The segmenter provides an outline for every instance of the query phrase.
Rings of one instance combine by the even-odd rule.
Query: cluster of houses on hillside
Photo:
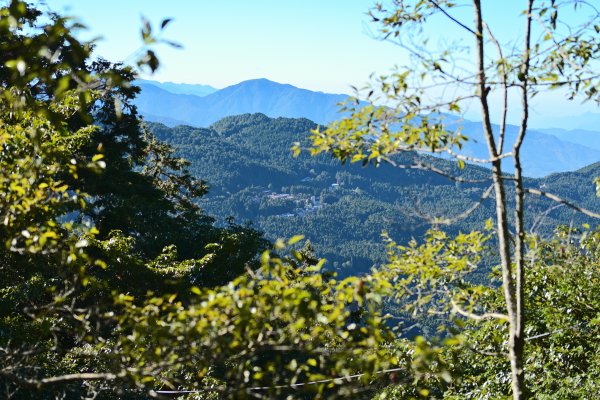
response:
[[[277,193],[270,191],[263,191],[265,192],[262,192],[267,194],[267,198],[271,200],[276,200],[280,199],[285,200],[294,200],[295,196],[291,194],[283,193]]]
[[[254,202],[259,203],[266,200],[267,203],[284,201],[283,202],[295,203],[290,205],[290,211],[282,214],[275,214],[274,216],[284,217],[288,218],[298,216],[303,217],[309,214],[314,213],[321,209],[324,205],[319,197],[314,195],[310,195],[305,193],[279,193],[269,189],[263,189],[253,199]],[[327,192],[333,192],[340,188],[340,184],[336,183],[332,183],[327,188]],[[306,177],[300,181],[303,182],[309,182],[315,179],[311,177]]]
[[[268,201],[288,200],[295,202],[295,207],[292,211],[285,213],[276,215],[274,216],[287,217],[287,218],[297,216],[303,217],[308,214],[316,212],[323,207],[323,205],[318,197],[314,195],[309,195],[301,193],[297,194],[279,193],[269,190],[261,191],[262,197]]]

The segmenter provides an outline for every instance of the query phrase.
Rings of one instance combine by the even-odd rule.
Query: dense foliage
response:
[[[528,308],[526,328],[528,351],[524,366],[529,388],[528,396],[537,399],[594,399],[600,395],[597,377],[599,340],[598,311],[599,255],[600,231],[560,227],[550,240],[542,240],[534,235],[528,238],[529,245],[527,277],[530,284],[526,293]],[[451,329],[443,347],[438,347],[435,361],[454,379],[445,381],[435,374],[425,377],[421,383],[433,398],[457,399],[472,398],[482,399],[510,397],[510,368],[506,355],[506,322],[492,318],[491,313],[502,311],[503,295],[500,288],[492,289],[462,282],[454,292],[455,304],[435,302],[427,299],[413,303],[408,307],[422,306],[426,303],[428,309],[441,309],[440,306],[459,307],[478,314],[488,316],[477,321],[461,322]],[[412,272],[413,276],[419,276],[420,289],[444,282],[459,282],[461,274],[467,272],[457,263],[442,262]],[[399,399],[411,398],[415,388],[391,385],[374,398]],[[389,278],[397,267],[408,273],[406,264],[398,262],[398,256],[393,256],[390,268],[385,273]],[[424,254],[436,247],[434,242],[440,240],[439,236],[418,249],[423,261]],[[472,238],[463,238],[463,244],[476,245]],[[497,283],[501,278],[497,270],[492,277]],[[444,250],[439,256],[449,256]]]
[[[289,259],[263,253],[267,243],[252,229],[232,224],[220,229],[196,206],[195,199],[207,190],[186,171],[187,163],[174,155],[171,148],[144,132],[131,101],[138,90],[129,83],[136,74],[128,67],[90,60],[91,45],[78,42],[71,33],[78,26],[56,14],[45,15],[23,2],[15,0],[0,9],[1,51],[0,166],[0,200],[2,247],[0,251],[0,393],[8,398],[146,397],[160,388],[216,386],[208,391],[236,398],[252,394],[248,388],[295,380],[320,378],[325,373],[341,374],[349,370],[367,371],[395,362],[389,357],[380,358],[374,348],[390,337],[376,312],[377,302],[364,308],[370,289],[356,290],[357,278],[337,282],[319,272],[318,262],[297,252]],[[138,63],[155,69],[157,60],[149,55]],[[151,28],[147,23],[141,31],[146,42],[152,43]],[[325,390],[325,384],[310,387],[317,392]],[[224,390],[221,383],[237,382]]]
[[[19,0],[13,0],[0,10],[0,337],[0,397],[20,399],[139,399],[174,396],[200,399],[281,398],[498,398],[511,393],[502,291],[498,286],[498,271],[492,267],[497,230],[484,221],[485,206],[470,214],[464,225],[445,230],[425,228],[442,224],[443,214],[478,198],[487,188],[480,183],[448,183],[441,175],[417,169],[393,176],[388,169],[363,170],[355,166],[340,168],[327,157],[291,159],[287,134],[302,144],[311,121],[268,118],[260,115],[225,118],[209,129],[151,127],[158,139],[145,131],[131,102],[138,90],[130,82],[136,76],[132,68],[90,58],[92,45],[77,41],[72,20],[44,13]],[[600,232],[586,227],[561,227],[549,237],[527,234],[527,313],[528,356],[524,362],[530,393],[538,398],[598,398],[598,278]],[[383,245],[387,251],[385,265],[358,276],[341,278],[323,268],[311,245],[298,236],[268,244],[256,230],[229,222],[220,227],[198,207],[234,198],[240,193],[239,207],[264,207],[283,221],[311,221],[309,216],[285,216],[301,196],[304,210],[320,201],[310,238],[339,238],[339,230],[376,229],[357,250],[367,259]],[[594,191],[587,190],[598,165],[576,172],[527,183],[562,190],[569,199],[594,207]],[[452,173],[468,180],[483,178],[487,171],[410,153],[392,159]],[[431,213],[436,220],[406,229],[407,221],[400,221],[378,242],[379,231],[410,205],[397,200],[428,187],[411,222]],[[543,222],[527,221],[544,231],[567,215],[543,202],[530,202],[533,211],[548,209]],[[149,48],[137,65],[155,70],[159,62]],[[215,198],[202,203],[206,176],[211,175]],[[439,333],[428,338],[414,334],[415,324],[436,324],[426,331]],[[149,23],[143,24],[142,37],[148,46],[157,41]],[[281,224],[278,229],[303,229],[312,225]],[[356,213],[362,220],[340,219],[343,213]],[[490,275],[489,285],[473,278]],[[318,244],[338,249],[334,240]],[[189,165],[179,154],[195,156]]]

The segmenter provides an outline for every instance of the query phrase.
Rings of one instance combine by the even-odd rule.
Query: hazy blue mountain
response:
[[[154,122],[164,124],[164,125],[172,127],[182,125],[186,125],[185,121],[180,121],[172,118],[152,115],[150,114],[145,114],[143,117],[145,121],[150,122]]]
[[[579,129],[569,130],[557,128],[547,128],[545,129],[539,129],[540,132],[547,133],[553,135],[557,137],[563,141],[575,143],[580,144],[587,147],[595,149],[600,150],[600,131],[587,130]]]
[[[179,83],[167,82],[161,82],[150,80],[144,80],[140,79],[133,82],[136,84],[150,84],[174,94],[182,94],[193,95],[202,97],[208,95],[217,91],[218,89],[208,85],[196,84]]]
[[[595,147],[591,140],[578,142],[555,135],[546,133],[536,130],[529,130],[527,134],[521,150],[523,167],[526,175],[532,177],[541,177],[558,172],[574,171],[600,161],[600,147]],[[470,138],[461,151],[462,154],[482,159],[489,159],[486,142],[484,138],[481,123],[462,119],[461,124],[463,133]],[[512,125],[506,125],[506,143],[514,143],[519,131],[519,127]],[[509,163],[505,163],[507,172],[515,171]],[[492,125],[497,135],[499,129],[499,125]],[[598,132],[596,142],[600,145],[600,134]],[[504,148],[505,152],[512,150]]]
[[[223,89],[203,97],[181,94],[176,94],[150,83],[139,83],[142,92],[135,101],[140,111],[148,121],[163,123],[168,126],[185,125],[206,127],[225,117],[247,113],[262,113],[270,117],[305,118],[323,125],[340,117],[337,104],[346,99],[346,95],[329,94],[302,89],[290,85],[282,84],[263,79],[248,80]],[[557,172],[572,171],[600,160],[600,148],[584,138],[578,141],[570,139],[563,135],[550,134],[530,129],[522,149],[524,170],[527,176],[539,177]],[[483,159],[489,158],[480,123],[448,117],[448,122],[461,125],[465,134],[471,138],[463,149],[464,154]],[[513,142],[518,132],[518,126],[507,125],[507,143]],[[512,172],[512,167],[507,163],[506,172]],[[499,126],[493,126],[497,132]]]
[[[567,140],[552,134],[543,132],[539,130],[529,129],[521,149],[523,170],[526,176],[537,178],[560,172],[574,171],[600,161],[600,147],[595,147],[593,143],[583,140],[579,143],[572,140]],[[447,114],[433,115],[443,122],[448,129],[453,130],[460,126],[462,133],[469,138],[463,145],[461,149],[455,149],[456,153],[482,160],[489,159],[488,149],[481,122],[472,121]],[[518,126],[506,124],[505,142],[509,147],[514,143],[520,130]],[[503,170],[508,173],[514,173],[514,168],[510,158],[503,165]],[[492,124],[497,144],[500,129],[499,125]],[[481,166],[490,167],[489,163],[476,163]],[[505,147],[502,152],[506,153],[513,149]],[[447,154],[443,153],[442,158],[450,158]],[[596,133],[597,138],[600,139],[600,133]]]
[[[246,113],[262,113],[270,117],[304,117],[321,124],[329,122],[339,117],[337,104],[346,99],[347,95],[322,93],[298,88],[288,84],[282,84],[263,79],[245,81],[225,88],[203,97],[190,95],[176,94],[155,85],[141,82],[142,93],[138,97],[135,102],[142,114],[149,120],[166,117],[184,122],[193,126],[206,127],[224,117]]]
[[[552,119],[550,119],[544,124],[539,125],[540,128],[557,128],[569,130],[581,130],[600,131],[600,113],[587,112],[579,115]]]

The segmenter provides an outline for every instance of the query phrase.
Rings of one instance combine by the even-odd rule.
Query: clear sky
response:
[[[178,42],[184,47],[178,50],[163,45],[157,48],[162,68],[150,79],[182,83],[199,83],[221,88],[249,79],[264,78],[313,90],[335,93],[351,93],[350,85],[361,86],[367,82],[371,73],[386,73],[395,65],[406,64],[407,58],[397,46],[374,39],[376,26],[371,23],[366,13],[375,1],[369,0],[72,0],[44,0],[48,7],[61,13],[75,16],[90,29],[81,35],[84,39],[99,36],[97,53],[112,61],[129,60],[141,44],[140,36],[141,16],[146,16],[156,27],[163,18],[171,17],[173,21],[165,30],[165,38]],[[520,0],[485,0],[484,5],[485,16],[501,41],[505,42],[523,36],[519,16],[524,1]],[[557,117],[598,110],[588,105],[582,106],[578,103],[565,103],[560,96],[555,95],[534,104],[532,120],[543,121],[550,116]],[[433,24],[431,35],[440,41],[461,39],[461,29],[441,19],[439,24]],[[472,25],[471,9],[464,8],[453,11],[455,16]],[[466,115],[475,119],[479,112],[473,109]],[[516,112],[509,115],[514,122],[517,118]]]
[[[140,44],[139,35],[141,14],[157,25],[162,18],[171,17],[175,19],[165,32],[165,37],[184,45],[181,51],[162,46],[158,52],[162,67],[152,80],[207,84],[220,88],[252,78],[265,78],[310,89],[331,92],[349,92],[349,85],[365,83],[372,71],[383,72],[395,63],[394,47],[370,38],[367,12],[372,2],[361,0],[157,0],[103,0],[99,2],[90,0],[46,0],[47,4],[54,9],[76,16],[89,27],[92,33],[104,37],[98,44],[98,53],[111,60],[122,60],[132,54]]]

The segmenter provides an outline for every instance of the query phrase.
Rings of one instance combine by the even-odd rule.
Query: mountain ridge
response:
[[[155,86],[174,94],[182,94],[193,95],[197,96],[202,97],[220,90],[209,85],[199,84],[180,83],[168,82],[161,82],[152,80],[138,79],[133,82],[135,85],[146,84]]]
[[[600,150],[600,132],[598,131],[583,129],[573,129],[551,128],[544,128],[542,129],[538,129],[538,131],[558,137],[560,140],[578,144],[595,149]]]
[[[541,129],[551,129],[555,128],[567,130],[583,130],[596,132],[600,134],[600,113],[588,112],[577,115],[556,118],[552,118],[543,124],[539,124]]]
[[[142,90],[135,102],[142,115],[180,120],[194,126],[207,126],[226,116],[240,114],[261,112],[270,117],[286,117],[297,118],[304,117],[322,124],[330,122],[339,116],[337,104],[347,99],[349,95],[317,92],[306,89],[299,88],[289,84],[282,84],[261,78],[241,82],[227,87],[202,97],[197,96],[172,93],[155,85],[144,83],[139,84]]]
[[[431,172],[396,169],[388,165],[364,168],[356,164],[341,166],[339,161],[325,154],[313,158],[303,151],[298,158],[293,158],[290,149],[293,142],[300,141],[303,148],[309,147],[308,132],[317,125],[308,119],[270,118],[263,114],[245,114],[223,118],[206,129],[183,126],[172,128],[159,124],[150,124],[150,130],[159,138],[175,146],[179,155],[191,161],[191,173],[206,181],[211,189],[199,205],[225,225],[230,215],[238,222],[250,221],[272,240],[302,233],[313,243],[318,255],[328,259],[329,266],[345,274],[365,272],[374,264],[385,261],[385,246],[380,235],[384,229],[398,242],[404,243],[423,234],[432,225],[422,216],[449,217],[459,215],[480,199],[488,183],[459,184]],[[572,172],[558,173],[539,179],[526,179],[526,186],[552,192],[591,210],[600,211],[592,179],[600,174],[600,162]],[[589,220],[565,207],[553,208],[551,202],[543,198],[529,197],[527,224],[531,228],[536,216],[544,215],[539,228],[543,234],[548,234],[559,223],[578,225]],[[421,160],[470,180],[489,179],[489,171],[479,166],[468,165],[462,171],[454,161],[426,156]],[[450,228],[453,232],[483,229],[483,222],[493,214],[493,201],[489,199],[470,215]],[[416,154],[408,153],[395,158],[398,163],[412,164]]]
[[[260,78],[242,82],[227,87],[202,97],[186,94],[175,94],[151,84],[141,83],[142,92],[135,101],[141,113],[148,121],[164,123],[168,126],[183,124],[194,126],[207,127],[225,117],[250,113],[262,113],[269,117],[306,118],[319,124],[326,124],[341,117],[338,111],[338,104],[347,99],[348,95],[317,92]],[[591,141],[583,139],[575,140],[567,135],[530,129],[522,148],[524,171],[527,176],[540,177],[553,173],[574,170],[600,160],[600,137],[596,146]],[[463,131],[470,139],[461,150],[465,155],[480,159],[490,158],[485,142],[481,123],[471,121],[448,115],[450,124],[461,124]],[[515,138],[519,129],[516,125],[507,125],[506,134],[508,138]],[[505,168],[510,173],[515,170],[508,162]],[[494,130],[498,133],[499,127],[494,124]]]

